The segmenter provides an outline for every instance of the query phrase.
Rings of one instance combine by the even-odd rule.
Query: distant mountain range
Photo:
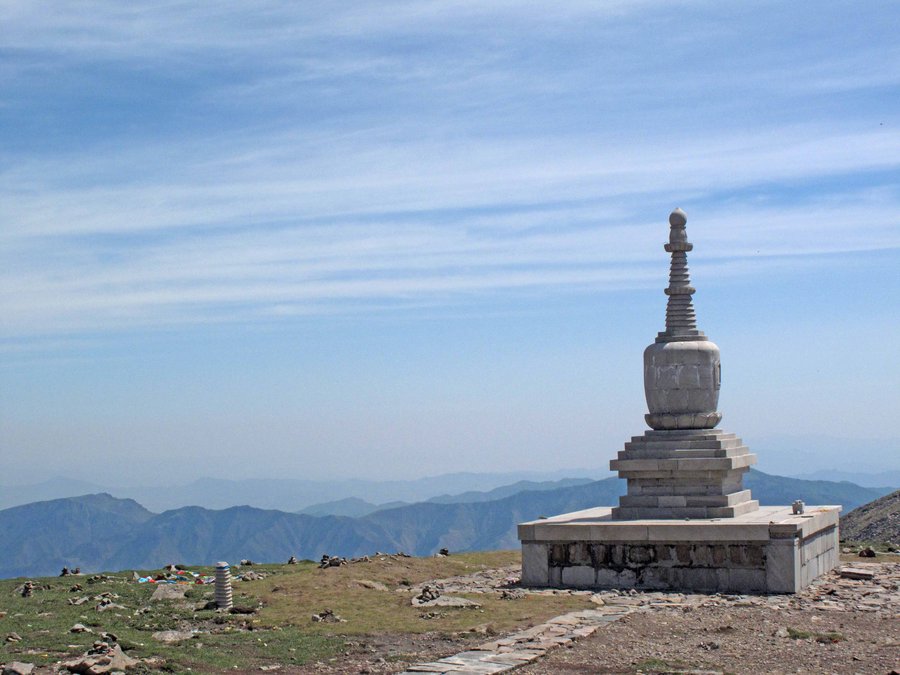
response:
[[[97,494],[26,504],[0,511],[0,577],[55,574],[64,566],[79,567],[86,572],[125,569],[156,569],[168,563],[207,564],[220,560],[236,561],[246,557],[261,562],[285,561],[290,555],[317,560],[322,554],[359,556],[379,551],[403,551],[416,555],[429,555],[445,547],[453,551],[514,548],[518,545],[515,527],[519,522],[600,505],[613,505],[624,491],[624,482],[614,477],[594,482],[564,481],[562,486],[518,484],[477,494],[465,493],[455,502],[431,501],[378,510],[361,517],[302,514],[240,506],[217,510],[191,506],[154,514],[133,500]],[[746,483],[763,503],[787,503],[800,498],[810,504],[842,504],[846,511],[886,494],[890,489],[866,488],[851,484],[792,479],[750,471]]]
[[[817,470],[817,471],[795,475],[792,477],[807,480],[844,481],[867,487],[881,487],[890,486],[896,488],[900,487],[900,470],[886,471],[875,473],[852,472],[835,470]]]
[[[477,493],[489,491],[521,481],[553,481],[575,477],[586,481],[597,480],[611,476],[610,471],[581,469],[573,471],[484,473],[463,472],[425,477],[413,480],[393,480],[387,481],[352,479],[338,480],[256,479],[231,480],[207,478],[195,480],[185,485],[129,487],[81,481],[57,476],[32,485],[0,485],[0,509],[39,501],[97,493],[107,493],[122,499],[133,499],[152,511],[158,512],[188,506],[222,509],[237,505],[248,505],[260,508],[296,512],[325,504],[350,499],[360,500],[376,507],[389,503],[414,503],[441,496],[470,492]],[[352,503],[336,507],[336,515],[343,508],[351,511],[340,515],[354,515]]]
[[[587,478],[576,478],[554,481],[535,481],[525,480],[486,491],[469,491],[454,495],[442,494],[423,501],[434,503],[468,503],[497,500],[525,491],[542,491],[587,484],[595,481]],[[406,502],[398,501],[376,504],[354,497],[312,505],[298,511],[298,513],[317,516],[334,515],[352,517],[362,517],[378,511],[407,506]]]

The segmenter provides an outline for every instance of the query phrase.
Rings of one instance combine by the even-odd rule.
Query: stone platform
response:
[[[727,518],[673,520],[669,519],[613,520],[611,507],[599,507],[520,524],[517,534],[522,543],[522,585],[579,588],[624,588],[735,593],[796,593],[839,562],[838,528],[840,506],[807,506],[804,514],[793,515],[791,506],[766,506],[745,514]]]

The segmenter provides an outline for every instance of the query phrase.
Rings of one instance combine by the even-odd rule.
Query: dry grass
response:
[[[0,662],[17,660],[47,665],[80,654],[104,631],[115,633],[128,653],[137,658],[164,657],[168,671],[219,672],[278,664],[293,666],[346,659],[351,651],[365,649],[367,644],[388,642],[396,647],[386,657],[412,650],[418,640],[444,639],[452,643],[474,639],[477,633],[506,632],[538,623],[562,613],[590,606],[587,596],[550,595],[501,600],[497,594],[470,594],[466,596],[483,605],[481,609],[418,608],[411,605],[410,585],[519,563],[518,551],[460,554],[439,558],[373,557],[372,561],[325,569],[307,561],[296,565],[256,565],[252,569],[269,575],[263,580],[235,583],[235,604],[259,609],[253,615],[226,615],[199,609],[213,594],[210,586],[191,586],[185,602],[149,603],[154,585],[132,582],[130,572],[121,572],[90,585],[84,577],[33,579],[37,587],[33,598],[24,598],[14,592],[23,580],[0,580],[0,640],[13,631],[23,637],[20,642],[0,642]],[[125,609],[100,613],[93,608],[95,601],[75,607],[68,602],[75,597],[95,595],[110,591]],[[161,644],[152,638],[152,632],[173,629],[197,631],[193,638],[176,644]],[[346,619],[346,623],[315,623],[310,616],[328,608]],[[70,634],[69,629],[76,621],[91,627],[93,633]],[[386,585],[389,590],[375,590],[359,585],[361,579]],[[81,593],[69,593],[69,587],[78,581],[85,587]]]
[[[442,632],[453,633],[468,631],[488,624],[488,630],[501,632],[535,624],[559,614],[590,606],[588,598],[566,596],[532,596],[506,601],[493,594],[468,594],[463,596],[482,604],[482,609],[421,608],[412,606],[410,587],[433,579],[468,574],[519,563],[521,555],[516,550],[484,553],[459,554],[444,558],[422,558],[384,557],[341,567],[322,569],[312,568],[301,574],[272,577],[259,582],[251,582],[265,606],[259,616],[260,625],[305,626],[313,633],[352,635],[358,634]],[[344,619],[346,623],[310,623],[310,615],[329,608]],[[388,587],[388,591],[365,588],[359,582],[364,580],[379,582]],[[436,613],[435,618],[422,618],[429,613]]]

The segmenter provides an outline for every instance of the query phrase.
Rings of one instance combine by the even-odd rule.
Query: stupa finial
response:
[[[698,330],[691,297],[695,290],[690,283],[686,255],[694,247],[688,242],[685,228],[687,216],[679,208],[669,216],[670,234],[665,250],[671,254],[669,285],[665,291],[668,297],[666,316],[666,328],[644,352],[644,383],[649,413],[644,417],[653,430],[712,429],[722,418],[717,409],[720,380],[720,363],[719,348]]]
[[[666,313],[666,330],[658,334],[657,342],[692,340],[706,340],[705,336],[697,327],[695,311],[693,306],[692,297],[696,289],[691,285],[687,261],[687,252],[692,250],[693,246],[687,239],[686,230],[687,215],[677,207],[669,216],[670,230],[669,241],[664,247],[667,252],[671,253],[669,284],[665,291],[668,298]]]

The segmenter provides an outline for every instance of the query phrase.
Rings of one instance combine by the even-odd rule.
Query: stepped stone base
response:
[[[664,590],[739,593],[795,593],[838,564],[839,553],[838,532],[839,506],[806,507],[806,514],[794,515],[790,506],[766,506],[746,514],[726,519],[675,521],[669,519],[617,521],[612,518],[612,508],[600,507],[521,524],[517,532],[522,545],[522,583],[527,586]]]
[[[760,506],[742,486],[743,475],[757,459],[735,434],[714,429],[686,430],[647,431],[644,435],[632,438],[610,463],[610,468],[627,480],[627,495],[620,498],[619,506],[612,510],[613,520],[708,518],[729,518],[756,511]]]

